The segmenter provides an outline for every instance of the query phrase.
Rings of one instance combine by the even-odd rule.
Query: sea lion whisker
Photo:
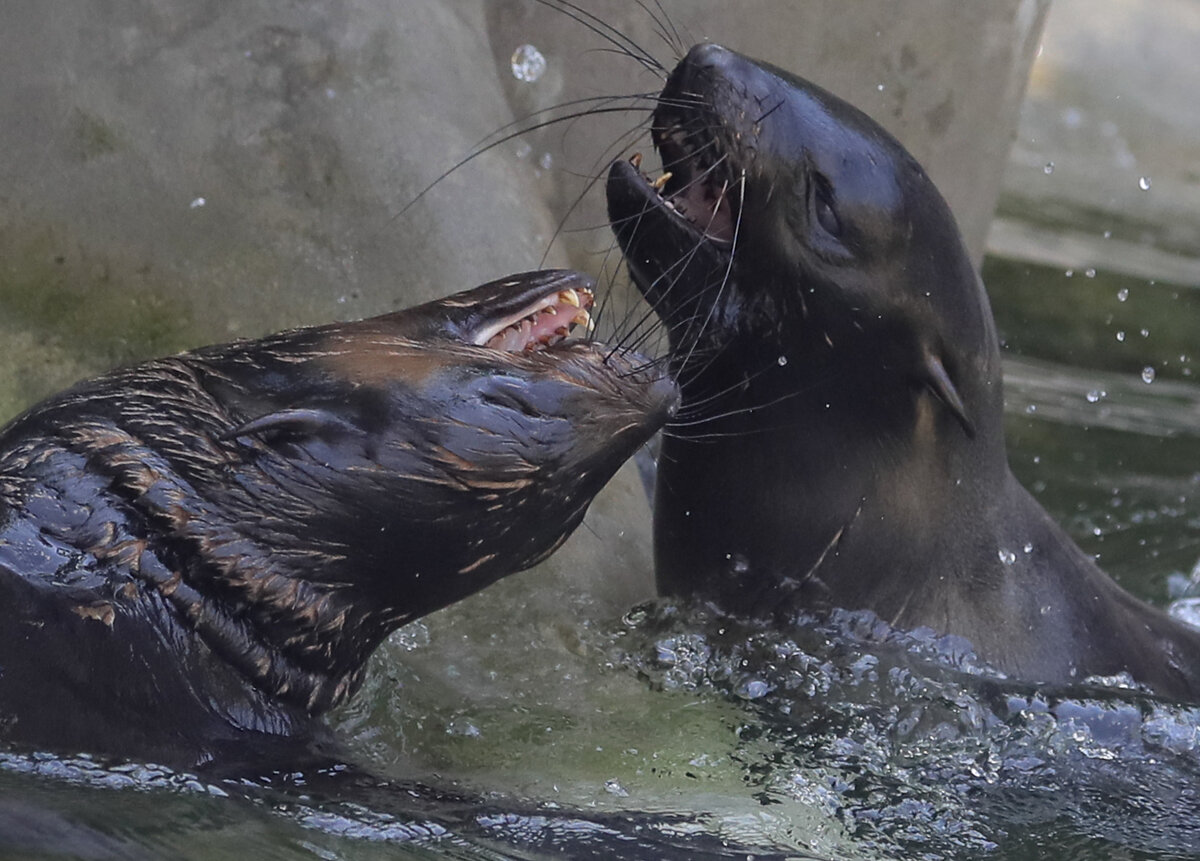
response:
[[[559,12],[575,20],[650,71],[665,78],[666,68],[661,62],[629,36],[606,21],[601,17],[581,7],[570,0],[536,0],[539,4]]]
[[[637,0],[637,5],[642,8],[655,24],[656,33],[675,59],[681,59],[686,49],[686,44],[678,30],[659,0],[654,0],[654,9],[651,9],[645,0]]]
[[[445,179],[461,168],[494,149],[521,136],[564,122],[568,122],[579,118],[609,113],[627,113],[636,109],[632,106],[627,107],[594,108],[569,114],[533,124],[494,140],[472,151],[437,176],[398,211],[388,219],[388,223],[392,223],[403,216],[423,199],[430,192]],[[605,97],[610,100],[614,97]]]
[[[623,141],[635,139],[643,132],[644,124],[639,122],[622,134],[607,148],[599,155],[592,171],[587,172],[588,180],[572,201],[558,222],[539,264],[543,266],[556,239],[564,233],[566,223],[581,204],[586,196],[594,187],[601,175],[598,169],[601,164],[609,161],[611,152],[623,150],[626,145]],[[580,228],[589,231],[595,227]]]
[[[705,330],[714,317],[722,296],[729,282],[735,258],[741,226],[741,207],[739,207],[738,215],[733,226],[733,233],[725,271],[721,280],[721,286],[713,300],[708,313],[699,331],[695,334],[692,347],[681,363],[681,367],[686,365],[695,348],[695,344],[703,337]],[[743,167],[740,177],[743,200],[746,177],[746,172]],[[723,197],[727,189],[727,185],[722,187],[720,196]]]

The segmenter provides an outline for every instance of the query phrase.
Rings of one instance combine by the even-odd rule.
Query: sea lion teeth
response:
[[[651,183],[651,186],[657,191],[661,193],[668,181],[673,177],[673,173],[668,171],[664,173]]]
[[[577,308],[582,307],[579,295],[574,289],[559,292],[558,297],[561,302]]]
[[[636,169],[640,169],[642,163],[643,157],[641,152],[635,152],[629,159],[630,164]]]

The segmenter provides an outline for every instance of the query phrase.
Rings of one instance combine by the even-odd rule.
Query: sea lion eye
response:
[[[827,179],[819,174],[815,174],[813,178],[815,216],[818,223],[825,232],[834,237],[841,236],[841,224],[834,209],[832,189]]]

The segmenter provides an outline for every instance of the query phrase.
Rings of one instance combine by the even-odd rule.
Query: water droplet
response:
[[[1037,407],[1035,404],[1031,404],[1026,407],[1026,414],[1035,414],[1037,411]]]
[[[1141,337],[1146,338],[1148,337],[1150,333],[1148,329],[1144,328],[1139,331],[1141,332],[1140,333]]]
[[[1147,384],[1151,384],[1154,380],[1156,376],[1155,369],[1151,366],[1147,366],[1143,368],[1141,376],[1142,380]]]
[[[1103,233],[1103,238],[1106,239],[1110,239],[1112,236],[1112,231],[1110,230],[1105,230]]]
[[[1002,547],[998,552],[998,556],[1003,565],[1012,565],[1016,559],[1015,553]]]
[[[1122,342],[1125,340],[1126,334],[1124,331],[1118,331],[1116,334],[1116,339],[1118,342]]]
[[[1047,175],[1052,174],[1055,166],[1053,162],[1047,162],[1043,168],[1043,172]]]
[[[423,622],[415,621],[401,628],[392,635],[389,642],[400,647],[406,651],[412,651],[428,647],[432,641],[429,629]]]
[[[883,92],[885,88],[885,84],[881,83],[877,85],[877,89],[879,92]]]
[[[546,59],[537,48],[529,44],[523,44],[514,51],[511,60],[511,67],[514,77],[525,82],[533,82],[539,79],[546,69]]]
[[[204,197],[198,197],[190,201],[189,208],[193,209],[200,208],[206,205],[207,201]]]
[[[1032,553],[1033,549],[1033,543],[1026,543],[1023,547],[1023,551],[1026,555]]]
[[[780,355],[777,360],[779,366],[783,367],[787,365],[787,357],[784,355]]]
[[[628,797],[629,794],[616,779],[610,779],[605,782],[605,788],[606,792],[619,797]]]
[[[1094,389],[1086,393],[1086,398],[1089,403],[1096,403],[1106,396],[1106,392],[1102,390]]]
[[[544,152],[539,160],[539,166],[544,170],[549,170],[553,165],[553,155],[549,152]]]
[[[1149,176],[1141,176],[1138,181],[1138,185],[1141,190],[1146,191],[1151,188],[1151,180]]]
[[[1069,278],[1073,277],[1074,273],[1074,269],[1069,269],[1065,271],[1065,277]]]
[[[518,159],[524,159],[528,158],[532,151],[532,147],[527,141],[521,141],[516,145],[515,153]]]
[[[1119,302],[1126,302],[1129,296],[1129,292],[1128,288],[1123,288],[1118,291],[1117,296]]]
[[[756,679],[748,682],[745,686],[743,691],[744,695],[747,699],[757,699],[762,697],[769,693],[770,689],[767,683],[761,680]]]
[[[1086,278],[1093,279],[1096,277],[1096,270],[1093,268],[1087,268],[1084,273]]]

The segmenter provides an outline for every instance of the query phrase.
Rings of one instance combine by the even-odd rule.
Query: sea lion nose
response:
[[[666,89],[670,90],[673,86],[678,89],[688,89],[688,81],[699,77],[714,78],[723,78],[731,63],[739,58],[735,53],[715,43],[701,43],[692,47],[684,58],[670,74]]]
[[[702,43],[694,46],[689,50],[684,62],[697,68],[715,68],[719,69],[728,64],[731,59],[736,56],[733,52],[716,43]]]

